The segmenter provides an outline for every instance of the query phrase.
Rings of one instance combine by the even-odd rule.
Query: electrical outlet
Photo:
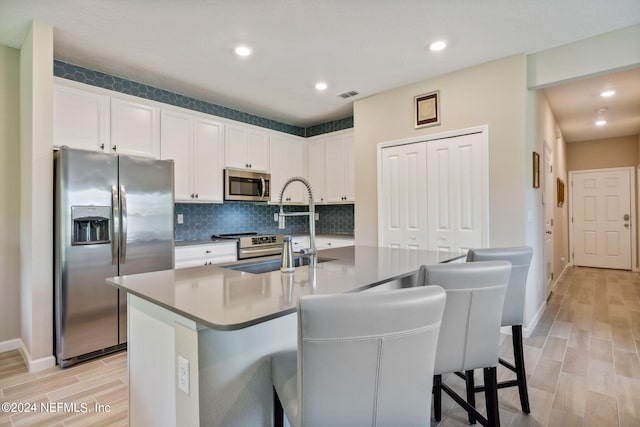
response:
[[[186,394],[189,395],[190,391],[189,390],[189,361],[181,356],[178,356],[178,388]]]
[[[314,217],[315,221],[318,221],[319,219],[319,213],[315,212],[317,213],[314,213]]]
[[[184,221],[183,214],[178,214],[177,217],[177,223],[179,224],[183,224]]]
[[[277,213],[274,213],[274,221],[277,222],[279,218],[279,213],[275,212]]]

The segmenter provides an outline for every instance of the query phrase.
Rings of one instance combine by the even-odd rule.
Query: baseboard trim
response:
[[[571,266],[568,262],[554,283],[553,290],[556,287],[558,282],[562,279],[564,275]]]
[[[1,353],[14,350],[18,350],[20,349],[22,345],[22,340],[19,338],[15,338],[17,339],[13,339],[0,342],[0,353]]]
[[[22,356],[25,362],[30,373],[37,372],[51,368],[56,366],[55,357],[52,355],[33,360],[31,355],[22,341],[20,339],[20,345],[19,349]]]
[[[546,300],[545,300],[536,313],[530,323],[525,328],[523,325],[523,338],[528,338],[531,334],[532,333],[543,314],[547,304]]]

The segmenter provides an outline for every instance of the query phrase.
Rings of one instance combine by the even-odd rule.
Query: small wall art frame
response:
[[[565,185],[563,181],[559,178],[557,178],[557,207],[563,207],[564,202],[565,198]]]
[[[439,125],[441,124],[440,113],[440,100],[439,91],[436,91],[414,96],[414,126],[416,129],[426,127]]]
[[[540,186],[540,160],[539,155],[537,152],[533,152],[533,177],[532,184],[533,188],[539,188]]]

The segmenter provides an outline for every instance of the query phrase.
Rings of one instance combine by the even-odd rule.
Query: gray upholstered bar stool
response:
[[[291,426],[428,426],[430,422],[430,405],[436,345],[446,297],[441,287],[423,287],[367,293],[302,296],[298,305],[298,349],[272,355],[272,375],[274,390],[274,425],[283,426],[283,409]]]
[[[530,413],[523,348],[522,329],[524,318],[525,291],[528,273],[533,253],[532,247],[511,247],[504,248],[470,249],[467,254],[467,262],[498,260],[506,260],[511,262],[512,270],[506,294],[501,323],[502,326],[511,326],[514,358],[514,365],[500,358],[500,364],[513,371],[516,375],[516,380],[505,381],[498,383],[498,388],[503,388],[517,386],[519,391],[522,411],[526,414]],[[475,391],[482,391],[484,387],[475,387]],[[473,386],[473,377],[469,386]]]
[[[505,295],[512,266],[506,261],[489,261],[487,262],[422,266],[419,271],[418,284],[429,286],[436,285],[444,288],[447,294],[447,299],[439,337],[434,370],[435,374],[433,387],[434,397],[434,419],[441,421],[441,394],[443,390],[468,412],[470,421],[478,421],[485,426],[500,426],[497,398],[497,379],[496,372],[499,356],[500,323]],[[484,374],[487,417],[483,417],[474,406],[466,401],[442,381],[442,375],[453,373],[471,371],[475,369],[484,369]],[[473,394],[473,389],[467,390],[467,397]]]

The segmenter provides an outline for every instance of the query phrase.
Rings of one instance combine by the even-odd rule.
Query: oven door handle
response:
[[[276,254],[281,253],[282,249],[279,245],[274,247],[263,248],[253,249],[239,249],[239,255],[248,254],[266,254],[264,253]]]

